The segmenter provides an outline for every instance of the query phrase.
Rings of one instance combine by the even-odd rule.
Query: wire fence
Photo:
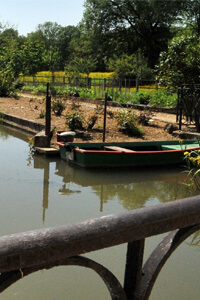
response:
[[[137,79],[126,79],[104,78],[97,78],[83,77],[51,76],[27,76],[19,75],[19,81],[25,84],[37,85],[41,84],[45,84],[48,82],[53,85],[57,85],[64,86],[84,88],[93,89],[97,89],[105,91],[106,90],[113,90],[124,91],[128,92],[133,91],[139,92],[141,90],[158,90],[164,87],[160,86],[156,80]]]

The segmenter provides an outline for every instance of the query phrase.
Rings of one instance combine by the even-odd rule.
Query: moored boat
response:
[[[134,142],[90,143],[82,143],[59,141],[57,143],[60,149],[60,155],[63,160],[70,162],[83,167],[123,167],[142,166],[167,165],[180,164],[184,162],[184,151],[200,150],[200,146],[197,141],[187,140],[179,142],[177,139],[172,141],[156,141]]]

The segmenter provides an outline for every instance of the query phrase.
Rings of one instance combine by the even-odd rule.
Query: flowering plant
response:
[[[200,150],[195,150],[190,152],[186,151],[185,150],[184,155],[187,165],[187,166],[189,170],[189,174],[193,176],[192,177],[197,187],[200,189],[200,183],[199,179],[200,171]]]

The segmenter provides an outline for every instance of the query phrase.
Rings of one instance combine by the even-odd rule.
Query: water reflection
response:
[[[200,242],[200,230],[196,232],[189,238],[191,239],[189,243],[188,241],[188,245],[195,247],[197,247],[198,252],[200,249],[199,250]]]
[[[17,138],[23,141],[28,142],[28,138],[29,134],[25,132],[19,130],[12,127],[7,126],[3,126],[3,124],[0,124],[0,136],[2,140],[5,139],[5,140],[9,138],[10,136],[13,137]]]
[[[69,200],[73,198],[73,195],[77,195],[78,199],[82,198],[83,192],[88,188],[88,193],[95,195],[99,202],[99,211],[103,213],[105,205],[116,205],[116,203],[125,210],[129,210],[151,205],[153,205],[191,196],[197,194],[195,186],[189,188],[186,184],[187,176],[183,168],[177,167],[166,168],[166,167],[150,169],[139,168],[137,169],[111,169],[107,170],[91,169],[86,169],[79,167],[70,165],[58,158],[49,158],[38,155],[33,155],[29,150],[28,159],[28,166],[37,169],[43,170],[43,175],[42,216],[43,224],[45,221],[45,215],[49,205],[49,191],[51,182],[52,170],[50,173],[50,164],[52,163],[54,169],[53,173],[57,178],[55,188],[61,197],[68,197]],[[4,126],[0,131],[1,135],[6,138],[13,136],[24,141],[28,142],[28,135],[22,132]]]
[[[48,207],[49,196],[50,164],[53,160],[55,163],[55,175],[61,177],[62,181],[62,186],[58,188],[58,192],[60,195],[69,197],[74,194],[80,194],[81,198],[82,187],[89,187],[99,199],[99,210],[103,213],[104,205],[112,201],[117,201],[125,210],[129,210],[174,200],[191,196],[196,194],[196,188],[192,187],[188,188],[187,182],[187,176],[183,169],[179,167],[175,168],[160,168],[149,170],[140,169],[134,170],[127,169],[123,170],[119,170],[113,169],[109,170],[87,169],[69,165],[60,159],[47,159],[42,156],[34,155],[33,158],[33,167],[35,168],[44,170],[43,181],[43,223],[45,220],[45,212]],[[74,183],[78,187],[74,189]]]
[[[44,170],[43,181],[43,200],[42,204],[43,210],[43,215],[42,220],[43,218],[43,224],[45,220],[45,212],[47,208],[48,210],[49,192],[49,183],[50,173],[49,175],[50,167],[50,160],[48,159],[43,158],[45,157],[39,156],[34,155],[32,156],[34,163],[33,167],[36,169],[42,169]]]
[[[122,204],[124,208],[128,210],[154,204],[153,202],[166,202],[191,196],[196,192],[196,187],[188,188],[187,180],[187,176],[184,169],[179,167],[168,168],[164,167],[160,168],[155,168],[151,170],[142,168],[138,169],[132,169],[118,170],[114,169],[108,170],[101,170],[95,169],[90,170],[69,165],[61,160],[56,163],[56,175],[61,176],[63,181],[65,184],[73,182],[83,187],[90,186],[98,197],[99,197],[101,210],[103,209],[103,203],[117,199]],[[69,193],[69,186],[66,192]]]

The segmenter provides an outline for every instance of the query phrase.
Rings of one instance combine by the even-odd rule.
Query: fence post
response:
[[[121,92],[122,83],[122,79],[119,79],[119,91]]]
[[[106,78],[104,78],[103,83],[103,90],[106,90]]]
[[[136,78],[136,92],[140,91],[139,90],[139,80],[137,76]]]
[[[87,88],[90,89],[91,89],[91,78],[89,76],[87,79]]]

